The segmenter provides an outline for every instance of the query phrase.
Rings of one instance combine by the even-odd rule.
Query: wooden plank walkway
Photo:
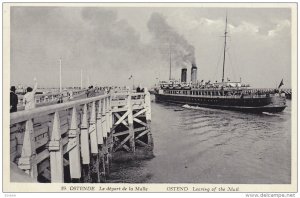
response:
[[[80,100],[36,108],[31,110],[26,110],[10,114],[10,161],[35,181],[44,182],[60,183],[67,182],[105,182],[110,170],[112,161],[114,157],[114,153],[122,152],[126,152],[134,155],[137,147],[152,152],[153,146],[153,142],[151,132],[151,117],[150,94],[146,89],[144,93],[135,93],[127,92],[115,93],[92,97]],[[15,173],[13,168],[10,172]],[[14,178],[15,182],[19,178]]]

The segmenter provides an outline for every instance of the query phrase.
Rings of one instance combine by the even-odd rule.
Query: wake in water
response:
[[[212,109],[202,107],[194,106],[193,106],[186,104],[181,107],[183,108],[189,109],[202,110],[207,110],[205,111],[210,110],[214,110]],[[269,116],[280,116],[278,114],[267,112],[262,112],[262,114]]]
[[[262,112],[262,114],[272,116],[278,116],[278,115],[273,113],[267,112]]]
[[[191,106],[187,104],[186,104],[181,107],[191,109],[196,109],[200,107],[192,106]]]
[[[201,107],[188,105],[189,104],[186,104],[182,106],[183,108],[190,109],[203,110],[208,110],[208,108]]]

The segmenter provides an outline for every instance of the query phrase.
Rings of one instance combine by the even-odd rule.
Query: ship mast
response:
[[[224,82],[224,78],[225,64],[225,60],[226,46],[227,31],[227,12],[226,15],[226,23],[224,36],[225,38],[224,44],[224,48],[223,63],[223,69],[222,78],[222,82]]]

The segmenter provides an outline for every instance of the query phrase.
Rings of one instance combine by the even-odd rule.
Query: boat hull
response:
[[[285,98],[277,97],[253,98],[221,98],[213,97],[215,98],[203,97],[199,97],[183,96],[163,94],[155,94],[156,100],[157,101],[173,103],[182,104],[187,104],[195,106],[210,108],[217,109],[230,110],[246,112],[257,113],[267,112],[274,113],[283,111],[286,107],[285,102]]]

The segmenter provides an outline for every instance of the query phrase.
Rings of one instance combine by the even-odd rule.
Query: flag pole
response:
[[[83,83],[82,72],[82,68],[81,71],[81,83],[80,81],[81,85],[80,83],[81,89],[83,89]]]
[[[60,89],[60,92],[62,92],[62,62],[60,57],[59,62],[59,66],[60,70],[59,75]]]
[[[87,74],[87,87],[91,86],[90,85],[90,81],[89,74]],[[87,73],[88,73],[88,72],[87,71]]]
[[[132,89],[134,90],[134,77],[132,75],[133,87]]]

